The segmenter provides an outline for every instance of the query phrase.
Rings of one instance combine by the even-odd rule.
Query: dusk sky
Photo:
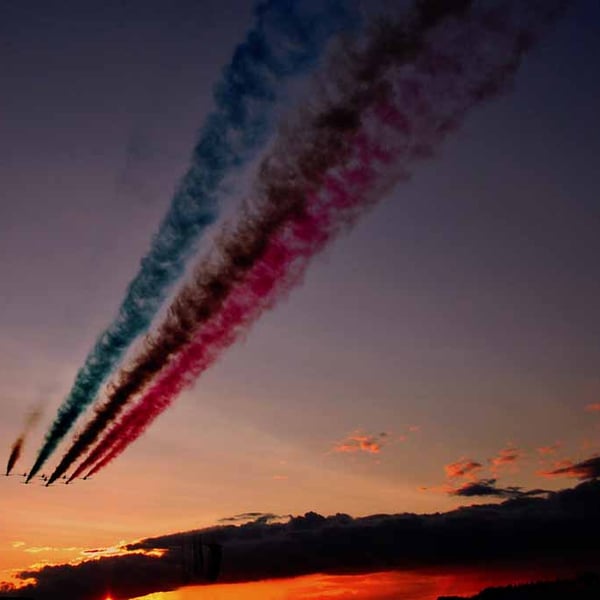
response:
[[[246,513],[277,515],[280,521],[312,511],[320,515],[429,514],[485,502],[553,502],[557,494],[528,494],[529,490],[556,492],[600,475],[600,282],[598,278],[600,157],[600,5],[594,0],[576,0],[540,37],[502,92],[471,109],[428,159],[413,162],[409,181],[400,181],[348,231],[344,231],[313,259],[301,283],[259,319],[115,461],[89,480],[45,487],[38,477],[25,487],[20,476],[31,469],[48,429],[97,336],[111,322],[186,169],[201,126],[213,105],[213,85],[254,22],[252,0],[44,0],[0,1],[0,438],[7,458],[31,411],[44,411],[27,436],[12,477],[0,477],[0,582],[16,582],[17,573],[90,559],[90,549],[115,558],[137,541],[238,521],[222,520]],[[440,593],[473,593],[488,585],[548,575],[552,567],[527,562],[500,566],[492,572],[418,561],[403,570],[385,568],[384,562],[345,569],[311,569],[283,572],[247,573],[206,588],[158,594],[173,587],[156,587],[153,600],[332,597],[350,587],[369,599],[435,600]],[[251,190],[261,153],[228,182],[221,214],[234,217],[237,205]],[[275,128],[310,97],[310,75],[293,80],[283,107],[278,107]],[[40,471],[49,476],[73,441],[72,430]],[[188,262],[189,270],[210,247],[218,221]],[[75,432],[83,430],[90,413],[77,421]]]

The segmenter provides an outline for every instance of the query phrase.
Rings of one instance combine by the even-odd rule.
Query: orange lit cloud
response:
[[[286,520],[292,515],[278,515],[273,513],[253,512],[245,512],[229,517],[219,519],[219,523],[234,524],[242,524],[246,523],[263,524],[276,522],[277,521]]]
[[[560,442],[556,442],[556,443],[551,445],[539,447],[537,449],[538,454],[542,456],[546,456],[555,454],[562,444]]]
[[[588,412],[600,412],[600,403],[591,403],[586,405],[585,410]]]
[[[462,459],[444,466],[447,478],[452,479],[464,478],[467,479],[473,479],[476,477],[476,473],[482,468],[482,464],[471,459]]]
[[[503,449],[495,456],[489,459],[490,469],[493,473],[497,473],[502,470],[509,469],[514,472],[518,470],[518,462],[522,459],[523,455],[521,450],[513,446],[508,446]]]
[[[564,469],[567,469],[573,466],[574,461],[570,459],[562,459],[553,461],[552,466],[552,471]],[[540,471],[538,475],[546,476],[546,472]]]
[[[337,453],[351,453],[362,452],[370,454],[379,454],[384,445],[384,440],[388,435],[385,431],[377,435],[369,435],[357,431],[347,437],[333,446],[333,451]]]
[[[482,464],[472,459],[466,458],[462,458],[459,460],[444,466],[446,477],[449,481],[440,485],[432,486],[422,486],[418,489],[422,491],[455,495],[456,490],[455,486],[457,480],[463,480],[466,482],[475,482],[478,476],[478,472],[483,468]]]
[[[80,548],[72,547],[65,548],[57,547],[44,546],[42,547],[29,547],[24,549],[24,552],[33,554],[53,552],[73,552],[81,549]]]
[[[503,469],[508,469],[516,472],[518,461],[522,459],[523,453],[519,448],[509,445],[487,460],[492,477],[483,477],[482,472],[485,468],[483,464],[471,458],[464,457],[457,461],[448,464],[444,466],[447,482],[441,485],[430,487],[423,487],[419,489],[446,494],[453,496],[511,498],[533,495],[545,494],[546,490],[524,490],[520,487],[513,486],[501,487],[497,485],[498,472]],[[538,449],[541,454],[550,454],[561,444],[557,443],[553,446],[549,446]]]
[[[538,474],[544,477],[551,478],[562,477],[575,478],[581,480],[592,479],[600,477],[600,456],[596,455],[588,459],[575,463],[570,460],[557,461],[552,470],[539,472]]]

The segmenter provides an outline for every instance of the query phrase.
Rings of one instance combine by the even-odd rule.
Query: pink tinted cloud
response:
[[[562,445],[560,441],[550,445],[539,447],[537,449],[538,454],[541,456],[545,456],[554,455],[557,451]]]
[[[418,425],[410,425],[405,428],[405,433],[399,435],[395,437],[395,441],[404,442],[408,441],[412,436],[416,434],[421,432],[421,427]]]
[[[482,464],[471,459],[461,459],[461,460],[445,465],[444,469],[446,473],[447,478],[452,479],[464,478],[467,479],[474,479],[478,471],[483,468]]]
[[[359,431],[358,430],[333,446],[333,451],[337,453],[355,453],[360,452],[370,454],[379,454],[383,448],[385,439],[389,435],[385,432],[375,435],[366,434]]]
[[[562,477],[575,478],[581,480],[592,479],[600,477],[600,455],[595,455],[587,459],[576,463],[570,460],[557,461],[552,470],[538,472],[538,475],[548,478]]]
[[[497,473],[502,470],[509,469],[514,472],[518,470],[518,462],[522,459],[523,455],[522,451],[520,449],[510,445],[503,449],[495,456],[489,459],[491,473]]]
[[[547,471],[542,470],[537,472],[537,475],[549,478],[558,477],[557,473],[560,471],[565,471],[573,467],[574,461],[570,459],[562,459],[553,461],[551,467]]]

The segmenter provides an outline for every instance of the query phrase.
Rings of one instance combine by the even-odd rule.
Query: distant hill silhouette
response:
[[[600,575],[593,573],[587,573],[574,579],[549,582],[541,582],[518,585],[511,585],[503,587],[490,587],[471,597],[449,596],[441,596],[437,600],[596,600],[600,599]]]

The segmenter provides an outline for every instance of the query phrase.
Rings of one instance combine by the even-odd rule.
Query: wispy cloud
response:
[[[499,451],[499,453],[489,459],[490,466],[490,470],[495,474],[507,469],[513,472],[518,471],[518,464],[523,457],[523,451],[514,446],[510,445]]]
[[[49,553],[62,553],[85,552],[84,548],[72,546],[71,547],[43,546],[29,546],[25,541],[15,541],[10,545],[15,549],[19,549],[26,553],[32,554]]]
[[[429,487],[421,487],[421,491],[427,491],[441,493],[453,496],[468,497],[485,497],[512,498],[532,494],[521,489],[513,486],[503,487],[497,486],[498,473],[503,470],[509,470],[513,472],[517,470],[517,465],[523,456],[523,451],[513,445],[509,445],[483,463],[472,458],[464,457],[454,462],[445,465],[446,482],[440,485]],[[487,470],[492,476],[485,477],[481,475]],[[551,452],[552,448],[548,445],[543,451]],[[543,490],[533,490],[533,493],[543,492]]]
[[[476,473],[483,468],[482,464],[474,460],[466,458],[464,458],[455,462],[445,465],[444,469],[448,479],[458,479],[462,478],[469,479],[475,479]]]
[[[561,442],[557,442],[551,445],[543,446],[539,447],[536,449],[539,455],[545,457],[545,456],[554,455],[562,446]]]
[[[289,518],[291,515],[278,515],[273,513],[253,512],[245,512],[230,517],[226,517],[219,519],[219,523],[230,523],[234,524],[249,523],[267,523]]]
[[[600,477],[600,456],[592,456],[591,458],[575,463],[569,460],[561,461],[555,465],[554,469],[547,471],[542,471],[538,473],[542,476],[551,478],[558,477],[563,477],[576,478],[580,480],[594,479]]]
[[[100,548],[90,549],[83,549],[80,554],[85,557],[92,556],[96,558],[103,557],[108,557],[123,556],[129,554],[130,552],[124,539],[117,544],[112,546]]]
[[[35,554],[61,551],[63,549],[47,546],[41,546],[37,547],[29,547],[24,549],[24,552]]]
[[[383,432],[376,434],[367,434],[358,430],[348,436],[339,442],[335,443],[332,450],[337,453],[356,453],[379,454],[384,446],[389,433]]]

